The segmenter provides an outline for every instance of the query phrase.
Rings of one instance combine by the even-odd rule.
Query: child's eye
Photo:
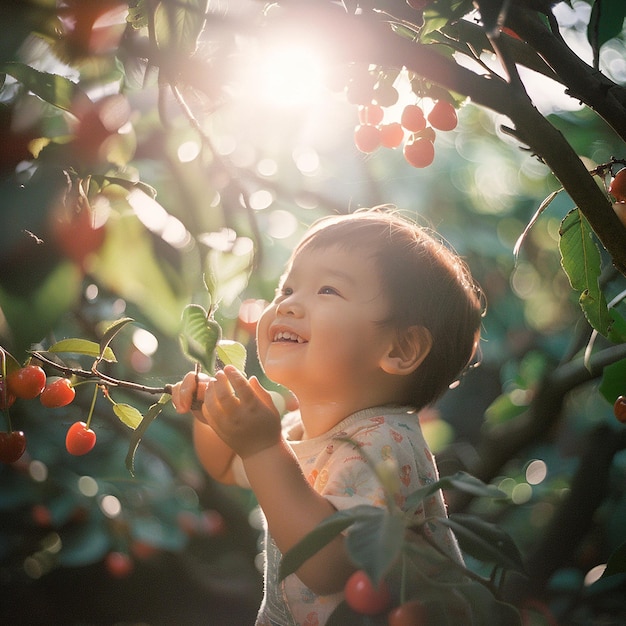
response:
[[[277,298],[280,297],[284,297],[289,296],[293,293],[293,289],[291,287],[283,286],[278,288],[277,287],[275,294]]]
[[[324,286],[319,289],[318,293],[324,295],[339,295],[339,292],[334,288],[330,286]]]

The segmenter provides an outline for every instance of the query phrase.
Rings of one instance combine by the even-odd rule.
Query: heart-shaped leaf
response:
[[[221,338],[221,327],[207,312],[201,305],[191,304],[185,307],[182,316],[182,326],[179,337],[183,353],[195,363],[200,363],[208,374],[213,374],[215,369],[216,348]]]
[[[240,371],[244,372],[247,355],[246,348],[241,343],[230,340],[220,340],[216,347],[217,358],[225,365],[233,365]]]

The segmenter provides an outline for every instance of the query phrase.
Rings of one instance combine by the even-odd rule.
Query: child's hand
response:
[[[277,443],[280,438],[280,416],[269,393],[263,388],[255,376],[248,380],[233,366],[226,366],[223,371],[217,372],[215,378],[193,372],[186,373],[182,381],[172,386],[172,401],[178,413],[192,412],[195,418],[211,426],[224,442],[243,458]],[[198,406],[198,399],[203,403]]]
[[[280,415],[273,402],[271,396],[261,385],[256,377],[252,377],[248,380],[235,367],[228,365],[223,370],[216,373],[215,378],[208,383],[202,407],[202,415],[205,422],[211,426],[224,442],[234,450],[240,457],[244,458],[277,444],[281,436]]]
[[[172,386],[172,401],[175,408],[178,413],[187,413],[191,411],[197,419],[204,421],[200,408],[209,383],[211,379],[207,374],[192,372],[187,373],[181,381]]]

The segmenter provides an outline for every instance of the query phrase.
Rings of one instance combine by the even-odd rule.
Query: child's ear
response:
[[[430,352],[432,345],[432,336],[429,330],[422,326],[415,325],[403,330],[399,330],[395,339],[389,351],[382,360],[381,366],[384,371],[390,374],[399,375],[408,375],[415,371],[421,364]]]

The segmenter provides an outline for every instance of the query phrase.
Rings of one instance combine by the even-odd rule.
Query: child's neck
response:
[[[349,416],[361,410],[377,406],[382,406],[390,402],[385,399],[362,399],[353,401],[343,400],[328,402],[300,402],[299,408],[303,426],[303,432],[302,439],[309,439],[323,435]]]
[[[291,389],[298,399],[301,416],[304,429],[304,438],[313,438],[328,432],[347,417],[361,410],[374,407],[397,404],[407,391],[403,388],[404,377],[386,377],[350,385],[345,382],[341,385],[329,385],[322,389],[318,386],[312,389],[307,384]]]

